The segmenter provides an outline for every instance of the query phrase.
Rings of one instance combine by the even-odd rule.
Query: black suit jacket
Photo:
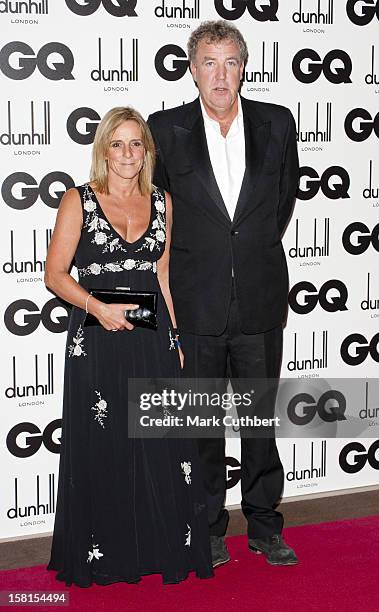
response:
[[[290,216],[296,195],[299,174],[295,125],[290,110],[281,106],[248,100],[241,97],[244,121],[246,169],[233,221],[229,217],[215,179],[210,160],[199,99],[182,106],[152,114],[148,120],[157,148],[157,160],[154,183],[170,192],[173,202],[173,228],[170,261],[170,283],[178,326],[188,333],[219,335],[225,330],[230,302],[233,270],[243,333],[257,333],[271,329],[284,321],[287,309],[288,275],[281,237]]]

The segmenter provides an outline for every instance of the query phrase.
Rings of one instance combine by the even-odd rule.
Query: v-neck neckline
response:
[[[89,183],[87,184],[93,195],[103,217],[113,232],[118,237],[126,244],[130,247],[135,245],[139,242],[146,237],[150,230],[153,219],[153,212],[154,214],[153,205],[153,192],[150,196],[150,217],[148,225],[146,229],[142,235],[136,240],[132,242],[127,241],[116,229],[113,225],[109,220],[104,211],[94,190]]]

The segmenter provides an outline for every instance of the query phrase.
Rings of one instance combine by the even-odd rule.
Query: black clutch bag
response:
[[[135,310],[125,310],[125,318],[135,326],[157,330],[157,292],[144,292],[134,291],[124,288],[115,288],[114,290],[90,289],[89,292],[92,296],[101,301],[107,303],[117,303],[138,304],[139,308]],[[88,312],[84,321],[84,326],[96,325],[100,325],[99,320]]]

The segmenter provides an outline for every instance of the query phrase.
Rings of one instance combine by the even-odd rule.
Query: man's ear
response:
[[[240,68],[240,80],[242,80],[244,75],[244,70],[245,66],[244,63],[241,63]]]

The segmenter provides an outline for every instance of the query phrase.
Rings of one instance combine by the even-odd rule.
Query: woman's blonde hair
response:
[[[92,152],[92,161],[90,174],[90,178],[95,184],[96,189],[101,193],[109,195],[108,182],[108,168],[107,157],[112,136],[119,125],[126,121],[133,120],[140,126],[142,135],[142,140],[145,150],[145,158],[144,163],[139,175],[139,186],[142,195],[148,195],[152,193],[153,189],[152,181],[155,163],[155,157],[156,153],[153,139],[149,127],[139,112],[131,107],[117,107],[108,111],[98,125],[94,141]]]

